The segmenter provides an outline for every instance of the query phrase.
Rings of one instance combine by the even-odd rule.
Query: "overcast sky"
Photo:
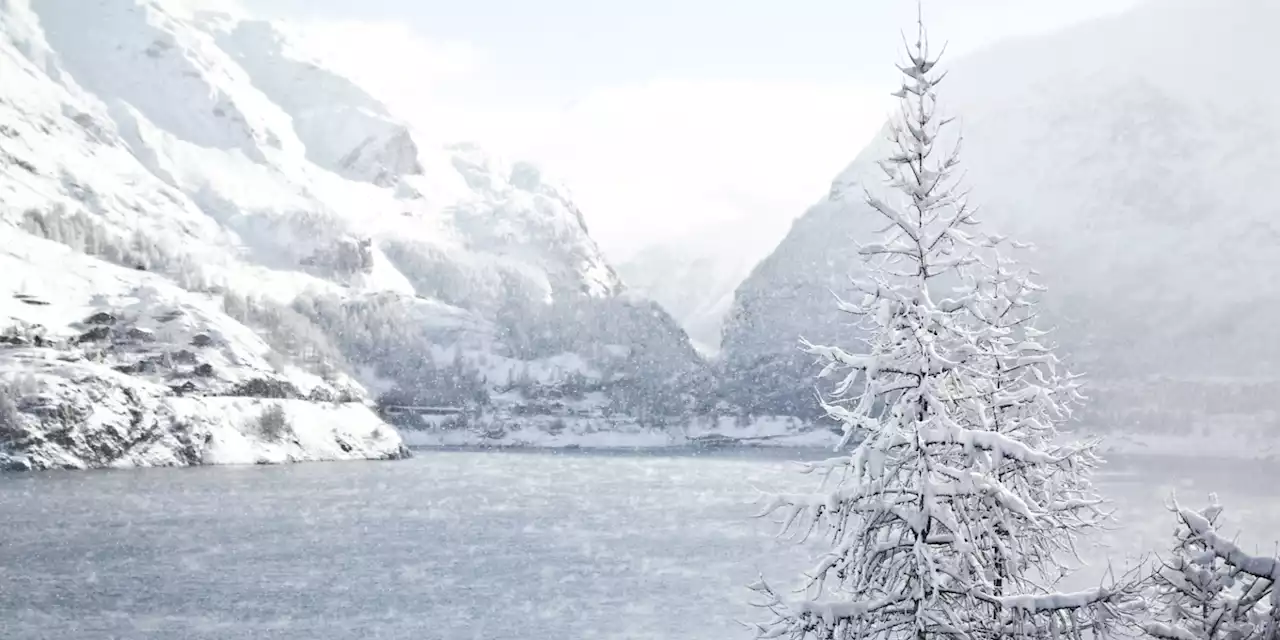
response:
[[[646,245],[662,242],[740,241],[748,253],[768,251],[797,216],[825,193],[831,180],[877,130],[888,108],[887,92],[896,88],[893,66],[900,46],[899,29],[912,23],[915,3],[901,0],[241,0],[251,13],[305,23],[329,63],[360,81],[400,114],[440,140],[474,140],[504,155],[531,159],[568,184],[586,214],[593,235],[614,260],[623,260]],[[1033,34],[1129,6],[1130,0],[931,0],[925,13],[936,40],[948,40],[952,54],[962,54],[1001,38]]]

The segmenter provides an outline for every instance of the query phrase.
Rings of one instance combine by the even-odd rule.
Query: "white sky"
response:
[[[827,192],[830,181],[878,129],[888,109],[901,28],[911,26],[915,4],[906,0],[282,0],[240,0],[251,13],[305,23],[329,64],[354,78],[433,137],[445,140],[473,140],[503,155],[535,161],[570,186],[597,241],[616,262],[654,243],[685,245],[690,251],[724,252],[726,241],[740,243],[744,252],[763,256],[784,235],[791,221]],[[951,54],[962,54],[997,39],[1040,32],[1131,5],[1134,0],[928,0],[925,11],[935,40],[949,40]]]

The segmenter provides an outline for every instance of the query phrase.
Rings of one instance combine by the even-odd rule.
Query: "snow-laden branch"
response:
[[[1117,592],[1102,587],[1095,589],[1071,593],[1056,593],[1033,595],[999,596],[988,596],[989,601],[1007,609],[1015,610],[1020,612],[1041,613],[1087,608],[1102,603],[1115,601],[1118,596]]]
[[[1220,558],[1243,573],[1280,583],[1280,559],[1273,557],[1255,556],[1245,553],[1234,543],[1218,534],[1216,530],[1205,516],[1190,509],[1178,508],[1177,513],[1179,518],[1190,530],[1198,541]]]
[[[801,615],[808,615],[820,620],[829,627],[834,627],[838,622],[856,620],[908,599],[904,594],[867,601],[803,601],[794,607]]]
[[[1175,626],[1159,622],[1147,622],[1142,625],[1143,630],[1149,635],[1162,640],[1204,640],[1204,639],[1188,630]]]
[[[1034,448],[1000,432],[976,430],[952,425],[934,427],[921,432],[920,439],[927,444],[947,444],[958,445],[967,450],[982,450],[996,453],[1005,458],[1018,460],[1025,463],[1046,464],[1055,464],[1060,461],[1051,454]]]
[[[1121,613],[1119,602],[1130,595],[1101,589],[1078,593],[1044,593],[1043,580],[1055,580],[1067,570],[1063,558],[1076,553],[1076,538],[1108,517],[1089,477],[1097,462],[1090,445],[1058,445],[1058,429],[1081,399],[1078,378],[1067,371],[1034,325],[1039,285],[1003,251],[1016,243],[982,230],[957,172],[960,144],[943,150],[940,132],[950,121],[938,117],[936,58],[929,56],[924,26],[909,51],[898,110],[887,132],[892,151],[878,164],[885,178],[881,189],[866,188],[866,204],[885,220],[878,237],[856,247],[863,266],[848,300],[836,296],[838,310],[855,317],[860,334],[855,348],[801,343],[823,366],[818,379],[830,381],[829,395],[818,396],[827,414],[845,427],[839,450],[855,442],[850,454],[808,467],[835,481],[830,490],[770,496],[760,514],[779,517],[782,534],[802,539],[821,534],[830,545],[819,563],[805,574],[804,600],[789,605],[762,582],[753,586],[774,618],[755,627],[759,637],[829,640],[894,640],[916,637],[992,640],[1011,636],[1045,638],[1104,632]]]
[[[1177,542],[1170,557],[1149,577],[1154,592],[1152,616],[1142,627],[1146,634],[1159,640],[1280,640],[1280,593],[1277,589],[1277,558],[1249,555],[1217,532],[1216,527],[1222,508],[1211,495],[1211,504],[1199,511],[1182,508],[1175,502],[1170,506],[1180,525],[1175,535]]]

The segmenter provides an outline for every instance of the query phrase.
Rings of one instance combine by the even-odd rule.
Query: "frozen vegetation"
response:
[[[1050,293],[1042,301],[1043,318],[1056,327],[1061,353],[1090,377],[1081,425],[1107,431],[1108,447],[1130,451],[1170,452],[1191,447],[1221,455],[1275,455],[1279,432],[1274,400],[1280,387],[1280,342],[1266,338],[1277,311],[1275,236],[1280,224],[1266,186],[1280,165],[1280,134],[1274,116],[1280,95],[1270,83],[1256,81],[1242,60],[1267,58],[1270,26],[1280,21],[1280,6],[1266,0],[1170,0],[1144,3],[1128,12],[1046,35],[1003,43],[955,61],[941,98],[944,108],[958,117],[957,126],[941,135],[945,145],[963,130],[965,170],[990,229],[1037,245],[1030,259]],[[740,403],[756,403],[758,413],[815,412],[812,378],[819,368],[794,346],[798,334],[820,343],[846,339],[846,328],[831,311],[831,294],[850,295],[849,277],[859,277],[858,243],[868,241],[882,224],[863,197],[863,189],[880,181],[878,162],[890,149],[881,135],[834,180],[830,193],[799,218],[774,252],[738,287],[721,346],[729,378],[741,382]]]
[[[1062,443],[1058,431],[1080,399],[1078,378],[1066,371],[1036,320],[1036,296],[1042,289],[1010,255],[1022,245],[985,232],[961,183],[960,145],[940,145],[941,133],[956,124],[941,112],[936,87],[943,77],[922,23],[903,63],[898,113],[885,132],[891,148],[879,162],[884,188],[866,186],[865,203],[881,220],[883,232],[858,246],[864,271],[838,309],[854,318],[865,339],[851,349],[805,343],[806,351],[826,364],[819,376],[835,382],[822,407],[845,428],[842,445],[852,443],[852,453],[807,466],[825,485],[817,494],[773,494],[761,514],[778,514],[783,534],[805,539],[816,533],[831,547],[806,574],[800,598],[788,598],[763,579],[751,586],[771,618],[755,626],[758,638],[813,637],[821,640],[1079,635],[1106,636],[1117,628],[1137,599],[1126,584],[1065,593],[1057,583],[1075,569],[1069,559],[1083,537],[1106,525],[1109,515],[1090,478],[1098,462],[1091,443]]]
[[[1063,588],[1084,565],[1079,551],[1114,523],[1112,507],[1092,482],[1099,463],[1096,441],[1078,440],[1061,432],[1082,400],[1080,378],[1066,369],[1037,310],[1044,289],[1012,255],[1030,247],[989,231],[964,185],[960,138],[943,135],[958,123],[942,109],[936,88],[945,76],[922,22],[907,46],[898,109],[886,130],[884,154],[875,161],[882,180],[862,183],[865,206],[880,222],[880,230],[855,245],[862,269],[837,309],[852,317],[858,341],[849,348],[804,342],[805,351],[825,365],[818,376],[832,385],[819,399],[825,414],[844,425],[843,454],[802,468],[821,479],[816,493],[766,493],[760,516],[776,516],[782,536],[819,541],[825,549],[792,590],[777,590],[765,576],[750,585],[766,617],[751,625],[758,638],[849,640],[1150,637],[1159,640],[1275,640],[1280,637],[1280,556],[1249,550],[1218,530],[1222,507],[1216,500],[1200,511],[1169,501],[1176,525],[1174,550],[1148,570],[1140,561],[1109,572],[1091,589]],[[1267,482],[1263,492],[1275,494],[1275,482]]]

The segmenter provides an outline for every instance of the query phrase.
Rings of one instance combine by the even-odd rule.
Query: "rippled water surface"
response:
[[[751,519],[754,487],[790,491],[812,488],[812,479],[795,474],[787,460],[822,455],[798,451],[666,456],[422,451],[412,461],[0,475],[0,639],[302,639],[395,638],[436,639],[721,638],[750,637],[734,620],[756,618],[744,586],[761,572],[783,585],[809,564],[813,550],[774,540],[769,522]],[[1197,505],[1208,490],[1218,490],[1234,525],[1246,525],[1244,541],[1263,546],[1280,530],[1280,464],[1125,458],[1111,463],[1100,482],[1121,509],[1121,529],[1105,537],[1114,558],[1164,546],[1172,524],[1161,503],[1173,492]]]

